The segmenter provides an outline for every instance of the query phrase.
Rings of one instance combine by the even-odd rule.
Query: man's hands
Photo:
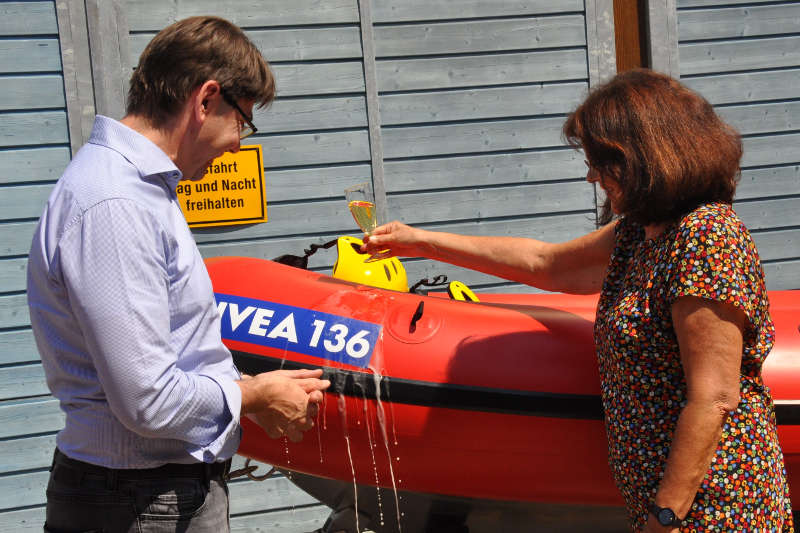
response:
[[[280,370],[258,374],[254,376],[243,375],[241,380],[237,382],[242,392],[241,416],[247,415],[264,429],[271,438],[277,438],[286,435],[293,443],[302,440],[303,432],[313,427],[313,419],[317,414],[323,398],[323,391],[330,386],[330,381],[318,379],[323,374],[321,369],[314,370]]]

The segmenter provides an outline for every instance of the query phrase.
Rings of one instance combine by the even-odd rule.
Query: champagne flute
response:
[[[364,182],[345,189],[345,196],[348,203],[348,207],[354,219],[363,232],[368,235],[378,226],[377,217],[374,200],[374,195],[371,183]]]
[[[348,203],[348,207],[354,219],[365,235],[370,235],[379,224],[375,203],[374,194],[371,182],[364,182],[345,189],[345,196]],[[388,250],[383,250],[365,259],[365,262],[370,262],[381,259],[391,252]]]

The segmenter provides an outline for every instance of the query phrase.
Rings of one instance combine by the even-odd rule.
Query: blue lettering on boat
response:
[[[363,368],[368,366],[381,331],[382,325],[338,315],[267,301],[219,293],[215,293],[218,309],[221,319],[221,330],[223,339],[238,341],[265,346],[281,350],[287,350]]]

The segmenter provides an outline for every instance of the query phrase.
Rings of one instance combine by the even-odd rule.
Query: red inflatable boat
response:
[[[372,531],[429,531],[437,515],[456,517],[480,531],[478,514],[498,512],[544,523],[558,510],[560,530],[567,531],[564,520],[580,523],[580,514],[587,510],[595,531],[602,531],[605,518],[610,532],[625,523],[620,500],[609,471],[593,337],[596,296],[525,294],[480,294],[480,303],[372,288],[266,260],[220,257],[207,262],[222,319],[222,336],[242,372],[255,373],[281,368],[323,367],[332,384],[316,426],[299,445],[271,439],[248,420],[239,453],[295,473],[292,480],[335,509],[352,508]],[[794,494],[800,492],[800,300],[797,290],[769,293],[778,339],[763,371],[775,399],[781,441]]]

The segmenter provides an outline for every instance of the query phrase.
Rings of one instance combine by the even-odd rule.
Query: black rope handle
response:
[[[410,293],[419,293],[418,289],[422,286],[429,287],[438,287],[447,284],[447,276],[442,274],[435,276],[431,281],[427,278],[423,278],[418,282],[413,285],[409,290]]]
[[[298,268],[307,269],[308,267],[308,258],[320,249],[327,249],[338,243],[338,238],[337,238],[320,245],[316,244],[311,244],[309,248],[304,250],[304,255],[302,256],[287,254],[274,258],[273,261]]]
[[[309,248],[304,250],[305,254],[305,257],[310,257],[308,256],[315,254],[317,250],[322,249],[328,249],[334,245],[338,242],[338,238],[337,238],[320,245],[312,243]]]

